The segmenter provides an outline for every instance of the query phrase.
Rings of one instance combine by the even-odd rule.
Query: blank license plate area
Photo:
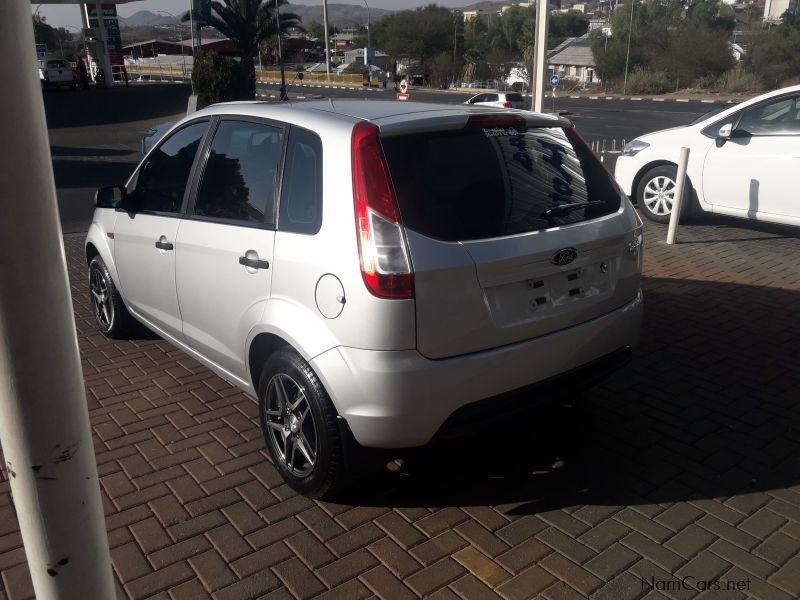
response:
[[[540,320],[596,302],[609,296],[611,292],[612,260],[604,260],[543,277],[505,284],[485,289],[486,299],[491,312],[493,321],[500,326],[511,326]]]

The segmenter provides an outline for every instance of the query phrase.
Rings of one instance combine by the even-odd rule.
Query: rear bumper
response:
[[[416,351],[374,351],[345,347],[334,348],[314,358],[311,365],[324,384],[339,413],[347,422],[357,442],[365,447],[399,448],[425,445],[441,430],[449,429],[452,424],[465,425],[475,407],[463,408],[478,402],[483,407],[501,401],[497,396],[534,385],[571,372],[580,377],[584,385],[591,385],[596,378],[598,369],[590,369],[592,363],[610,367],[603,370],[605,374],[625,363],[629,351],[638,341],[642,311],[642,297],[640,292],[632,302],[599,318],[535,339],[487,351],[441,360],[426,359]],[[609,363],[595,363],[602,358],[609,358]],[[482,411],[475,409],[478,419]],[[555,390],[546,389],[551,396]]]

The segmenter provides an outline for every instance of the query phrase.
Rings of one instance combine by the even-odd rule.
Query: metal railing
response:
[[[167,65],[157,64],[151,65],[125,64],[130,80],[147,81],[186,81],[191,75],[191,67],[180,65]]]
[[[325,73],[313,73],[303,72],[303,82],[326,83],[341,83],[360,84],[364,82],[364,77],[360,74],[339,74],[331,73],[329,76]],[[280,70],[260,70],[256,69],[257,81],[280,81]],[[286,71],[285,76],[287,81],[291,81],[298,72],[292,71]]]

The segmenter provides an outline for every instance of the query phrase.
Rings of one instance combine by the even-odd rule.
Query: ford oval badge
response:
[[[562,248],[553,255],[550,260],[554,265],[563,266],[568,264],[574,261],[578,254],[576,248]]]

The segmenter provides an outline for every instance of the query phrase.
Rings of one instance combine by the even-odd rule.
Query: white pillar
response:
[[[548,19],[549,15],[548,6],[548,0],[538,0],[536,10],[536,27],[534,60],[531,85],[532,105],[532,110],[536,112],[541,112],[543,108],[544,89],[543,86],[543,78],[546,71],[547,55]]]
[[[675,186],[675,191],[669,223],[666,244],[674,244],[683,203],[685,192],[686,175],[690,150],[688,147],[682,147],[679,158]]]
[[[38,600],[75,600],[116,598],[81,367],[54,184],[42,95],[34,69],[35,51],[29,4],[22,2],[0,2],[0,54],[17,58],[8,62],[6,77],[15,84],[0,95],[0,114],[13,115],[3,126],[4,143],[0,147],[0,204],[4,211],[0,221],[0,439],[34,589]]]

